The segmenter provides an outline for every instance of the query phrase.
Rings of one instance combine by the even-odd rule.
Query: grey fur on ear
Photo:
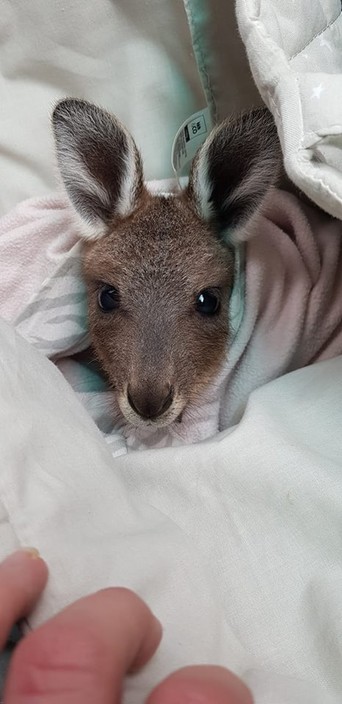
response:
[[[187,193],[200,216],[215,225],[222,236],[233,241],[248,236],[247,224],[258,211],[269,190],[276,182],[280,174],[281,160],[281,150],[273,118],[266,108],[259,108],[243,114],[236,120],[227,119],[213,130],[195,157],[190,175]]]
[[[133,139],[123,125],[114,117],[100,108],[85,101],[71,98],[60,101],[53,111],[52,120],[59,168],[65,188],[72,204],[87,226],[83,233],[89,239],[101,237],[106,233],[108,225],[117,218],[125,217],[133,211],[143,190],[143,172],[141,158]]]

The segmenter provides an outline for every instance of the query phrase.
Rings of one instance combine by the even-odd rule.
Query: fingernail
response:
[[[26,553],[33,559],[40,559],[41,557],[39,552],[36,548],[32,547],[23,547],[19,550]]]

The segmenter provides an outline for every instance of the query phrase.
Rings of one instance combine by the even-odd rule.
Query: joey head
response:
[[[195,157],[187,187],[173,196],[151,195],[144,184],[142,161],[132,136],[117,119],[98,107],[81,100],[65,99],[57,105],[52,116],[59,168],[67,194],[81,224],[80,231],[83,238],[82,264],[88,295],[89,324],[92,346],[109,382],[124,417],[133,425],[166,426],[181,416],[185,407],[193,402],[219,371],[229,347],[229,301],[234,269],[234,244],[248,235],[253,221],[279,174],[280,152],[275,126],[267,110],[258,109],[233,120],[227,120],[213,130]]]

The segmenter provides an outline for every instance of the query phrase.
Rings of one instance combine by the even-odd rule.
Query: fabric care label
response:
[[[171,161],[173,169],[177,178],[189,175],[190,165],[196,153],[207,137],[212,128],[212,122],[209,109],[205,108],[190,116],[180,127],[175,137],[172,147]]]

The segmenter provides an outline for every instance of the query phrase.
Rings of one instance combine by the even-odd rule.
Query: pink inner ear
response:
[[[105,111],[85,101],[68,99],[58,104],[53,115],[54,132],[57,150],[58,163],[63,182],[72,205],[86,225],[84,237],[91,238],[103,236],[107,225],[117,217],[124,217],[131,213],[143,189],[143,175],[141,159],[133,139],[124,126],[114,117]]]
[[[214,129],[196,155],[190,176],[188,191],[188,196],[194,204],[199,215],[207,221],[211,221],[221,232],[229,230],[233,234],[248,228],[242,239],[249,237],[249,221],[254,219],[269,191],[279,178],[281,159],[281,151],[275,125],[269,111],[263,108],[243,114],[236,120],[226,120]]]

